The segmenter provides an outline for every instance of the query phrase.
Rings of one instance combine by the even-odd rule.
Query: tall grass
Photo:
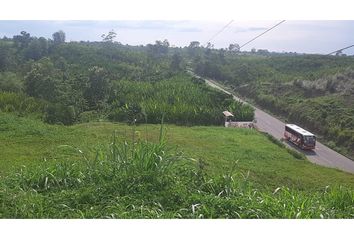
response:
[[[63,145],[58,148],[71,152],[68,160],[48,160],[35,167],[21,169],[1,179],[0,188],[0,218],[7,218],[354,218],[354,191],[340,187],[330,187],[311,194],[282,187],[277,188],[273,191],[259,190],[254,187],[246,174],[237,170],[237,163],[233,163],[228,172],[221,176],[211,177],[205,171],[203,161],[196,161],[173,149],[169,148],[163,137],[163,127],[162,127],[159,141],[154,143],[143,140],[125,141],[118,141],[114,133],[108,146],[98,148],[95,158],[89,159],[85,153],[75,147]]]
[[[18,93],[4,92],[0,92],[0,111],[5,112],[11,112],[21,116],[26,116],[33,115],[40,118],[42,116],[45,106],[45,102],[34,98],[33,97],[29,97],[24,94]]]
[[[109,119],[115,121],[124,121],[131,122],[134,118],[139,122],[158,123],[161,121],[161,115],[165,113],[165,122],[183,125],[222,125],[224,118],[222,112],[226,110],[235,110],[238,118],[245,115],[241,120],[253,120],[254,110],[244,105],[235,103],[231,96],[207,87],[204,83],[196,82],[189,76],[180,74],[169,79],[153,82],[116,81],[112,88],[114,92],[108,115]]]

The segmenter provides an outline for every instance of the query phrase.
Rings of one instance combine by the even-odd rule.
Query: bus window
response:
[[[304,136],[304,142],[308,144],[313,144],[315,142],[315,138],[312,136]]]

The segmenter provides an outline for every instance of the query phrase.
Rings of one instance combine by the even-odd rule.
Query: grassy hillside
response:
[[[287,121],[300,125],[316,133],[320,139],[332,148],[354,159],[354,134],[353,130],[354,124],[354,103],[353,99],[354,87],[354,57],[340,57],[315,55],[283,56],[261,56],[257,55],[251,56],[228,55],[223,61],[217,54],[204,58],[207,60],[195,62],[195,68],[198,73],[208,77],[212,77],[233,89],[238,94],[249,99],[261,107],[270,111],[274,114],[281,116]],[[210,62],[214,63],[209,69]]]
[[[235,162],[238,169],[244,172],[250,171],[250,177],[262,187],[277,187],[281,185],[303,189],[313,188],[318,189],[330,185],[345,184],[354,188],[354,175],[312,164],[305,160],[297,159],[284,149],[271,142],[267,137],[254,130],[244,129],[229,129],[222,127],[182,127],[174,125],[166,125],[166,139],[169,145],[180,149],[189,156],[204,161],[209,174],[220,174],[228,171]],[[49,125],[36,120],[18,117],[8,114],[0,114],[1,125],[0,148],[1,173],[4,174],[23,165],[37,164],[45,160],[68,159],[67,150],[59,147],[63,145],[72,146],[81,150],[89,156],[94,157],[98,148],[109,144],[111,136],[115,132],[118,139],[131,141],[134,127],[122,123],[94,122],[80,124],[68,127],[57,125]],[[143,124],[135,127],[135,139],[147,139],[157,143],[159,136],[160,125]]]
[[[353,210],[346,205],[354,199],[351,192],[354,188],[354,175],[314,165],[305,160],[296,159],[284,149],[273,143],[265,136],[251,129],[228,129],[221,127],[184,127],[172,125],[165,125],[165,144],[159,145],[160,125],[141,125],[136,127],[105,122],[94,122],[72,126],[47,125],[39,121],[0,113],[1,130],[0,141],[0,171],[3,184],[0,193],[0,217],[102,217],[114,213],[114,217],[127,218],[144,217],[252,217],[296,217],[298,211],[287,209],[279,210],[277,214],[271,212],[279,207],[269,199],[279,197],[278,201],[289,201],[292,196],[298,196],[299,205],[303,201],[309,201],[306,212],[302,217],[339,217],[349,217]],[[119,182],[125,190],[123,182],[132,181],[140,174],[158,174],[149,172],[161,170],[147,168],[131,169],[132,173],[127,173],[128,180],[121,179],[123,169],[110,176],[106,176],[117,163],[111,163],[111,156],[131,151],[133,139],[140,160],[129,160],[137,163],[136,168],[148,156],[154,156],[153,151],[161,151],[162,159],[181,159],[165,177],[179,180],[171,182],[165,179],[136,179],[139,189],[133,192],[110,189]],[[349,200],[331,200],[341,201],[346,214],[335,209],[331,213],[319,210],[320,205],[315,204],[317,198],[321,199],[329,190]],[[206,201],[204,207],[200,209],[202,216],[189,211],[185,213],[179,208],[190,207],[191,203],[196,204],[200,201]],[[238,203],[248,204],[247,211],[235,210]],[[135,212],[133,204],[144,206],[142,212]],[[257,202],[258,196],[267,201],[266,206]],[[271,195],[279,186],[282,190],[280,195]],[[263,213],[250,213],[257,207],[263,209]],[[172,184],[168,190],[158,184]],[[117,138],[114,142],[111,135],[114,131]],[[243,192],[245,197],[233,198]],[[219,203],[226,205],[220,209],[216,207]],[[194,195],[199,191],[203,191],[205,195]],[[226,191],[224,196],[217,196],[222,191]],[[102,162],[94,168],[87,167]],[[105,164],[113,164],[105,170]],[[103,204],[111,206],[103,210]],[[310,212],[311,207],[315,207],[316,211]],[[233,190],[227,193],[227,186]],[[108,192],[96,191],[101,188]],[[245,200],[249,197],[256,198],[252,200]],[[97,210],[91,212],[90,206]],[[93,180],[87,176],[99,178]],[[149,198],[146,191],[152,194]],[[327,206],[329,199],[322,207]],[[155,189],[151,193],[150,186]],[[144,151],[151,151],[150,155]],[[202,182],[193,184],[197,180]],[[150,142],[147,146],[145,140]]]

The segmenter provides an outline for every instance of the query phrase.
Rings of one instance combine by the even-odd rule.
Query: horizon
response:
[[[61,30],[65,32],[66,36],[66,42],[94,41],[102,41],[101,35],[113,30],[117,33],[116,41],[124,45],[138,46],[142,45],[152,44],[156,42],[154,41],[168,39],[171,47],[183,47],[188,46],[191,41],[198,41],[204,47],[210,38],[215,49],[227,48],[231,44],[237,43],[241,46],[243,44],[269,29],[280,21],[231,21],[222,21],[178,20],[125,20],[105,21],[101,20],[97,21],[77,20],[50,21],[38,20],[0,20],[0,37],[6,37],[11,38],[22,31],[26,31],[35,37],[43,37],[51,39],[54,32]],[[327,54],[353,44],[351,37],[354,35],[354,21],[341,21],[337,20],[327,21],[292,21],[286,21],[241,49],[241,51],[251,51],[251,49],[266,49],[270,52],[285,53],[312,54]],[[350,48],[343,51],[343,54],[350,55],[354,55],[354,48]]]

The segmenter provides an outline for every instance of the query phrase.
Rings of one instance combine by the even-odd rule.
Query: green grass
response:
[[[189,128],[167,125],[167,130],[157,125],[142,125],[138,127],[107,123],[90,123],[71,127],[41,125],[31,137],[34,141],[19,144],[37,146],[38,142],[47,142],[48,138],[57,138],[45,149],[52,149],[45,162],[34,156],[42,153],[33,151],[26,160],[37,159],[32,165],[15,169],[8,168],[0,183],[0,218],[354,218],[354,194],[352,182],[354,176],[329,169],[324,169],[293,157],[283,148],[273,143],[265,136],[249,129],[229,129],[214,127],[195,127]],[[1,125],[6,126],[4,118],[12,125],[20,125],[32,120],[0,115],[3,121]],[[22,126],[16,130],[2,131],[16,141],[16,131],[33,132]],[[332,182],[331,186],[322,187],[332,179],[327,177],[335,178],[346,186],[335,186],[338,182]],[[312,181],[315,177],[303,170],[304,166],[317,175],[317,182]],[[90,141],[95,141],[95,150],[90,152]],[[295,179],[293,171],[303,169]],[[40,133],[45,128],[49,134]],[[19,155],[25,153],[18,151]],[[317,185],[315,190],[312,185]]]
[[[336,170],[315,165],[305,160],[298,160],[285,149],[275,144],[265,136],[254,130],[244,129],[228,129],[221,127],[182,127],[174,125],[166,125],[166,138],[169,145],[182,150],[186,154],[191,157],[204,162],[209,175],[221,175],[237,162],[237,169],[245,173],[249,172],[250,179],[260,188],[275,188],[282,186],[308,191],[322,189],[328,186],[344,185],[354,189],[354,175]],[[80,149],[90,157],[94,157],[97,149],[108,144],[110,137],[115,130],[118,140],[131,139],[132,127],[125,124],[102,122],[93,122],[71,126],[49,125],[36,120],[21,118],[8,114],[0,114],[0,174],[5,175],[24,165],[37,165],[45,160],[68,159],[72,158],[68,150],[58,146],[65,145],[73,146]],[[148,124],[136,126],[136,139],[147,139],[153,142],[158,142],[160,129],[159,125]]]

